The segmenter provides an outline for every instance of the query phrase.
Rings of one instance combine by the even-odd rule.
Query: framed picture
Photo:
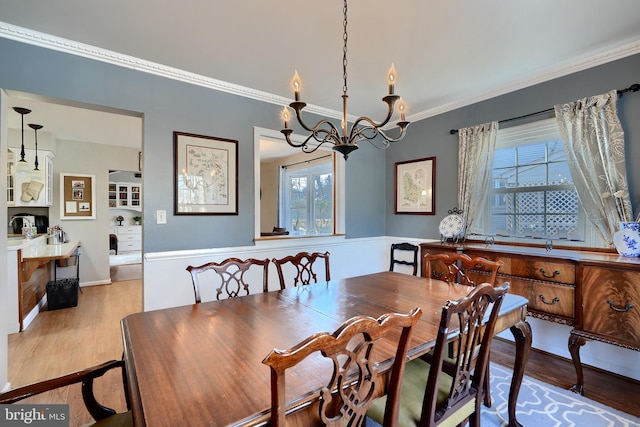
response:
[[[419,159],[395,163],[395,214],[403,214],[435,215],[435,157]]]
[[[174,215],[238,215],[238,170],[237,141],[228,139],[184,133],[175,131],[174,136],[174,158],[175,162],[174,175],[175,182],[174,195]]]
[[[96,208],[94,200],[96,194],[95,187],[95,175],[72,174],[64,173],[60,173],[60,219],[65,220],[96,219]]]

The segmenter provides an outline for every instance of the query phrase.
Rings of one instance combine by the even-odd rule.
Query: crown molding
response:
[[[412,121],[417,121],[493,98],[538,84],[591,68],[636,54],[640,52],[640,39],[611,50],[606,51],[583,59],[565,64],[548,71],[503,87],[474,96],[423,111],[410,116],[408,120]]]
[[[0,37],[107,63],[199,86],[281,106],[287,106],[292,100],[284,97],[219,80],[123,54],[21,27],[0,21]],[[640,39],[614,49],[573,62],[565,64],[549,71],[494,90],[446,104],[411,115],[407,119],[414,122],[502,95],[619,59],[640,53]],[[310,104],[304,110],[326,117],[341,119],[341,112]],[[355,116],[349,116],[349,120],[356,120]]]

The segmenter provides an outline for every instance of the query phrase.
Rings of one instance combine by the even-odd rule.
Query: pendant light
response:
[[[38,148],[37,131],[43,127],[43,125],[35,124],[29,124],[29,127],[33,129],[35,134],[35,155],[34,168],[31,172],[32,180],[38,181],[42,181],[42,173],[39,168],[38,155]]]
[[[16,164],[16,173],[31,173],[30,168],[28,163],[25,159],[24,140],[24,115],[30,113],[31,111],[30,109],[19,107],[13,107],[14,111],[21,114],[22,124],[21,128],[22,136],[20,159]]]

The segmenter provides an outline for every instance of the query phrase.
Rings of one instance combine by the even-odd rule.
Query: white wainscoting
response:
[[[179,251],[156,253],[145,253],[143,259],[143,275],[144,289],[143,302],[145,311],[190,304],[194,302],[193,288],[190,274],[185,270],[188,265],[199,265],[212,261],[219,262],[229,257],[266,259],[279,258],[303,251],[314,252],[330,252],[330,261],[331,279],[339,279],[388,270],[390,243],[395,242],[406,241],[417,244],[426,241],[406,238],[381,237],[357,239],[348,239],[333,236],[296,239],[268,240],[257,241],[255,246],[207,249],[188,251]],[[279,289],[276,267],[270,264],[269,273],[269,290]],[[252,280],[251,294],[261,292],[261,279]],[[203,300],[209,299],[204,293]]]
[[[143,258],[144,306],[145,311],[184,305],[193,304],[194,300],[193,289],[190,276],[186,269],[187,265],[199,265],[212,261],[221,261],[229,257],[266,259],[278,258],[304,251],[330,251],[331,279],[338,279],[389,270],[390,244],[405,241],[416,244],[427,241],[407,238],[383,236],[374,238],[348,239],[341,237],[328,237],[258,241],[255,246],[154,253],[146,253]],[[640,380],[640,353],[614,346],[595,342],[589,342],[580,349],[581,360],[585,364]],[[570,359],[567,348],[570,328],[528,317],[533,333],[533,347]],[[269,290],[279,289],[276,267],[270,264],[269,277]],[[254,279],[255,288],[250,289],[251,294],[261,292],[261,278]],[[215,299],[214,293],[207,295],[203,289],[203,300]],[[506,330],[501,336],[513,340],[513,335]],[[586,378],[585,390],[591,386]]]

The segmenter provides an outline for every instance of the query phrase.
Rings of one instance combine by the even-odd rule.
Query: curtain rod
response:
[[[296,165],[307,163],[309,163],[313,161],[318,160],[332,156],[332,154],[328,154],[328,155],[323,156],[308,160],[298,162],[286,165],[282,165],[281,168],[285,168]]]
[[[516,117],[500,120],[499,123],[502,123],[520,119],[545,113],[550,112],[554,110],[554,108],[549,108],[547,109],[532,113]],[[627,92],[636,92],[640,90],[640,84],[636,83],[625,89],[617,90],[618,96],[622,97],[623,94]],[[451,129],[450,132],[451,135],[458,133],[458,129]]]

